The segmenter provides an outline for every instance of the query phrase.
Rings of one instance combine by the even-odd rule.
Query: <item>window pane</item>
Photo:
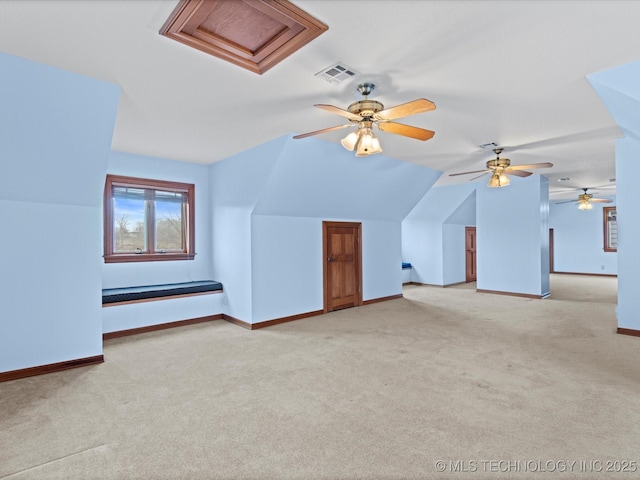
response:
[[[618,235],[617,231],[616,210],[607,210],[608,232],[608,247],[617,249],[617,239]]]
[[[183,203],[184,199],[181,193],[157,191],[155,204],[156,246],[156,251],[184,251],[184,234]]]
[[[127,252],[142,252],[147,251],[146,239],[145,214],[145,201],[140,198],[131,198],[117,196],[113,198],[114,206],[113,214],[114,223],[113,227],[114,241],[114,252],[122,253]]]

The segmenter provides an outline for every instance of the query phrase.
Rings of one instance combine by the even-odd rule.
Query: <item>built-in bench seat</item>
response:
[[[108,306],[118,304],[158,299],[169,297],[209,293],[222,292],[224,286],[219,282],[207,280],[203,281],[194,281],[178,283],[118,288],[102,289],[102,306]]]

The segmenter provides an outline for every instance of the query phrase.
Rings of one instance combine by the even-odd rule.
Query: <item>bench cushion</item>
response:
[[[208,292],[213,291],[221,291],[223,288],[221,283],[215,281],[208,280],[204,281],[195,281],[179,283],[144,286],[139,286],[120,288],[102,289],[102,305],[106,304],[145,299],[156,298],[187,294]]]

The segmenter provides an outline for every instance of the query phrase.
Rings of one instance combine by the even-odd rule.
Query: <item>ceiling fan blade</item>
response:
[[[553,163],[547,162],[543,162],[545,163],[528,164],[511,166],[508,168],[511,170],[523,170],[535,168],[548,168],[553,167]]]
[[[356,115],[346,110],[331,105],[323,104],[315,104],[314,106],[321,109],[325,110],[331,113],[334,113],[345,117],[353,121],[359,121],[363,119],[360,115]]]
[[[609,199],[592,198],[591,197],[590,202],[605,203],[612,203],[613,200]]]
[[[480,175],[474,177],[470,179],[469,180],[469,181],[473,181],[477,179],[482,177],[491,172],[488,170],[486,171]]]
[[[520,177],[527,177],[533,174],[531,172],[524,171],[520,170],[514,170],[511,168],[507,168],[504,173],[510,175],[514,175]]]
[[[580,200],[567,200],[565,201],[555,202],[555,204],[563,204],[575,202],[577,202]]]
[[[417,127],[406,125],[394,122],[381,122],[377,124],[379,129],[383,131],[400,135],[424,141],[431,139],[435,134],[435,132],[430,130],[424,129]]]
[[[434,110],[436,107],[434,103],[424,98],[420,98],[413,101],[383,110],[374,114],[374,118],[378,120],[391,120],[415,114]]]
[[[302,134],[297,135],[293,137],[295,139],[299,139],[315,135],[321,134],[340,129],[353,126],[353,124],[343,124],[345,125],[341,125],[327,128]]]
[[[478,170],[476,171],[461,172],[459,173],[449,174],[449,176],[456,176],[470,174],[483,172],[483,174],[485,173],[489,173],[489,171],[487,170]]]

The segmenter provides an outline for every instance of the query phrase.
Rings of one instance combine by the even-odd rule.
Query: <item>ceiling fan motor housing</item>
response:
[[[497,158],[487,161],[486,164],[487,168],[493,169],[502,168],[506,168],[510,166],[510,160],[506,158]]]
[[[380,102],[373,100],[364,99],[366,100],[356,101],[349,105],[348,110],[350,113],[361,116],[363,118],[373,117],[374,114],[384,109],[384,105]]]

